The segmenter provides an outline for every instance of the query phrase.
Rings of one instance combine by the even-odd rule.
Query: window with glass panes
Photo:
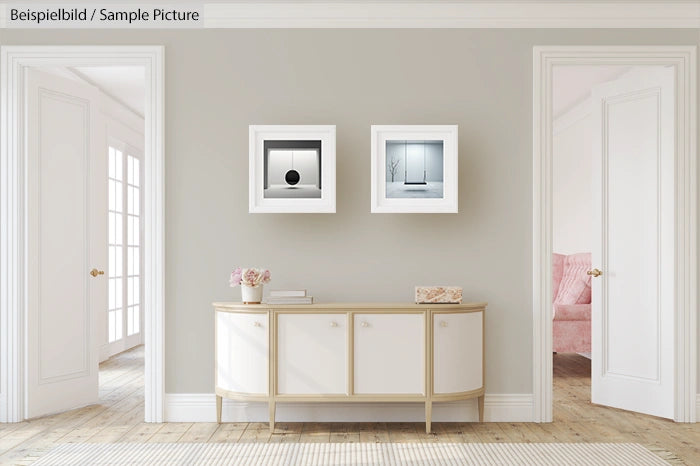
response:
[[[109,163],[108,184],[109,193],[108,214],[109,293],[108,302],[108,341],[111,343],[140,332],[141,288],[141,202],[140,159],[130,153],[129,148],[118,148],[110,145],[108,152]]]

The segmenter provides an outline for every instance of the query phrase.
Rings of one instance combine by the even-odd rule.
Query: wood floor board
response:
[[[506,443],[510,441],[503,431],[498,425],[498,423],[493,423],[489,422],[487,423],[477,423],[472,426],[472,428],[481,442],[498,443]]]
[[[268,442],[271,436],[271,434],[268,423],[263,423],[257,422],[255,423],[248,423],[245,429],[242,434],[238,439],[238,442],[252,443],[259,442]]]
[[[386,423],[358,423],[358,428],[361,442],[376,443],[390,442],[388,428]]]
[[[357,423],[339,422],[330,424],[330,442],[335,443],[356,443],[360,442],[360,432]]]
[[[217,423],[192,423],[189,429],[180,437],[179,442],[207,443],[219,426]]]
[[[323,442],[325,443],[330,442],[331,427],[331,423],[326,423],[311,422],[307,423],[303,423],[303,425],[299,441],[303,443],[318,443]]]
[[[137,443],[146,443],[164,424],[146,423],[142,422],[135,425],[123,436],[116,442]]]
[[[239,440],[246,429],[248,423],[226,423],[218,425],[219,426],[212,435],[209,440],[209,442],[217,443],[236,442]]]
[[[554,356],[554,423],[453,423],[433,422],[433,434],[426,434],[423,422],[376,423],[298,423],[280,422],[276,424],[274,433],[270,433],[268,423],[144,423],[143,364],[143,346],[108,359],[100,365],[100,400],[98,404],[55,415],[13,424],[0,424],[0,464],[30,464],[58,444],[72,442],[106,443],[129,442],[518,442],[635,442],[653,449],[667,451],[689,465],[700,464],[700,428],[698,424],[678,424],[669,420],[597,405],[590,403],[590,360],[576,354],[558,354]]]
[[[529,430],[525,428],[523,423],[500,423],[501,429],[509,442],[516,443],[530,443],[534,442],[532,435]]]
[[[177,443],[192,426],[194,423],[163,423],[161,428],[152,435],[147,441],[147,443]]]
[[[389,436],[389,441],[397,443],[405,443],[418,441],[418,423],[400,422],[398,423],[387,423],[387,425]],[[420,424],[421,428],[425,431],[424,425]]]
[[[276,424],[274,433],[270,436],[270,442],[275,443],[280,443],[299,442],[304,423],[292,423],[282,422]]]

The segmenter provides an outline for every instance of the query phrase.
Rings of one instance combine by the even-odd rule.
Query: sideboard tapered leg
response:
[[[221,424],[222,406],[222,397],[218,395],[216,395],[216,409],[217,423]]]
[[[274,433],[275,423],[275,401],[270,399],[269,404],[269,417],[270,431]]]
[[[478,399],[479,423],[484,421],[484,401],[485,395],[481,395]]]
[[[425,407],[426,429],[426,433],[429,434],[431,433],[432,408],[432,402],[433,401],[429,400],[425,402]]]

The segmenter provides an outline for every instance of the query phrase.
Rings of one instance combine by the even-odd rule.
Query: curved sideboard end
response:
[[[270,429],[274,431],[276,402],[421,402],[425,404],[426,432],[431,432],[432,402],[478,399],[479,422],[483,422],[484,404],[484,314],[487,303],[441,304],[368,303],[326,303],[307,305],[256,305],[216,302],[215,307],[215,388],[217,400],[217,422],[221,422],[222,399],[268,402],[270,418]]]

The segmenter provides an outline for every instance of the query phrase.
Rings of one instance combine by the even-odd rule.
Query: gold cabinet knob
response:
[[[333,320],[330,324],[330,327],[336,327],[339,325],[334,321]]]
[[[596,268],[593,269],[588,271],[587,270],[587,275],[589,275],[593,277],[597,277],[603,274],[604,273],[600,270]]]
[[[92,277],[96,277],[99,275],[104,275],[105,272],[104,271],[94,268],[89,272]]]
[[[365,327],[369,327],[369,323],[365,321],[363,321],[362,323],[361,321],[361,326],[367,328]]]
[[[441,327],[448,327],[448,323],[445,321],[441,321],[440,324]]]

